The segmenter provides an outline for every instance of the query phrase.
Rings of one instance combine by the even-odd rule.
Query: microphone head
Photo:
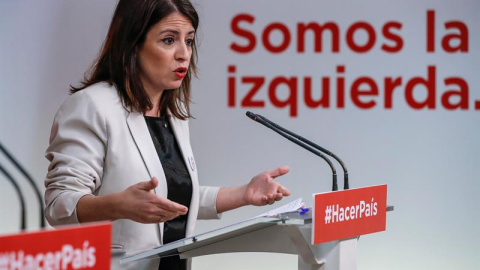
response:
[[[257,120],[257,115],[249,111],[247,111],[246,114],[248,117],[255,121]]]

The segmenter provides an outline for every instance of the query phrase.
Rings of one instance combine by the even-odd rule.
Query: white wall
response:
[[[330,171],[322,161],[245,117],[245,111],[250,110],[261,114],[333,151],[343,159],[349,168],[351,188],[388,183],[388,203],[395,206],[395,211],[387,214],[387,231],[362,237],[359,243],[359,269],[474,269],[480,247],[478,197],[480,158],[480,119],[475,104],[480,98],[480,76],[479,2],[474,0],[452,1],[343,1],[203,1],[195,1],[201,17],[199,62],[200,78],[194,82],[194,98],[193,113],[196,119],[191,122],[192,142],[203,185],[241,185],[256,173],[285,164],[290,165],[292,172],[278,180],[291,189],[293,198],[302,197],[311,206],[311,194],[330,190]],[[1,142],[25,165],[41,187],[48,163],[43,156],[47,146],[50,126],[55,112],[68,93],[68,85],[77,83],[97,54],[107,30],[116,1],[0,1],[0,78]],[[268,83],[277,76],[298,77],[298,116],[292,117],[288,108],[275,108],[268,97],[268,88],[263,85],[255,99],[265,101],[265,108],[247,108],[239,104],[249,90],[249,85],[241,84],[241,77],[264,76]],[[194,269],[295,269],[296,257],[260,254],[234,254],[202,257],[194,260]],[[303,77],[310,75],[317,98],[321,77],[337,78],[336,65],[345,65],[346,97],[345,108],[308,108],[303,100]],[[305,53],[296,52],[296,23],[311,22],[336,22],[341,30],[340,53],[331,53],[328,34],[324,40],[324,53],[314,53],[312,36],[307,37]],[[436,66],[436,108],[417,110],[407,104],[404,93],[407,81],[416,76],[426,77],[427,66]],[[2,177],[0,184],[0,234],[18,231],[18,203],[13,189]],[[377,34],[377,42],[369,52],[361,54],[350,50],[346,44],[345,31],[358,20],[372,24]],[[290,47],[283,53],[271,54],[261,44],[261,31],[272,22],[280,22],[288,27],[292,35]],[[469,85],[468,110],[446,110],[441,103],[442,94],[457,86],[444,86],[444,79],[453,76],[462,78]],[[457,31],[444,29],[443,23],[451,20],[464,22],[469,32],[468,52],[446,53],[440,47],[442,37]],[[246,45],[246,40],[231,32],[230,21],[239,13],[247,13],[255,17],[255,23],[240,25],[257,36],[257,47],[249,54],[237,54],[230,49],[231,43]],[[379,86],[379,95],[361,100],[375,100],[377,105],[371,109],[359,109],[349,96],[351,83],[362,76],[370,76]],[[381,29],[387,21],[399,21],[403,29],[394,32],[403,38],[404,46],[398,53],[383,53]],[[267,209],[250,207],[227,213],[221,221],[200,222],[197,231],[212,229],[263,212]],[[436,13],[436,53],[426,53],[426,12],[430,9]],[[402,85],[393,93],[393,109],[384,109],[384,77],[402,77]],[[228,65],[236,65],[237,105],[228,108]],[[36,203],[29,188],[25,185],[29,200],[29,228],[37,229]],[[420,86],[414,89],[415,100],[423,100],[427,91]],[[279,99],[287,98],[290,90],[281,86],[276,92]],[[278,31],[271,34],[272,43],[282,42]],[[366,37],[359,32],[355,37],[360,44]],[[330,103],[335,104],[335,95],[333,91]]]

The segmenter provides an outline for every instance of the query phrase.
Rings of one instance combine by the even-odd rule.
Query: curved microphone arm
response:
[[[0,165],[0,170],[12,184],[17,193],[20,200],[21,208],[20,210],[21,214],[21,223],[20,227],[23,232],[26,228],[26,222],[25,205],[25,201],[23,195],[19,186],[17,183],[9,173]]]
[[[262,115],[256,114],[257,117],[261,118],[268,123],[278,129],[282,131],[309,145],[334,158],[341,166],[344,172],[344,189],[349,189],[349,185],[348,174],[347,168],[343,161],[340,158],[330,151],[318,145],[307,139],[288,130],[271,121]]]
[[[45,228],[45,223],[44,208],[43,204],[42,197],[39,190],[34,182],[33,178],[29,175],[26,171],[13,157],[3,146],[0,142],[0,149],[5,155],[15,166],[22,174],[25,177],[32,187],[35,193],[38,200],[40,213],[40,226],[41,228]]]
[[[330,167],[332,171],[332,191],[338,191],[337,175],[336,170],[332,162],[324,155],[319,151],[303,142],[288,132],[282,130],[276,129],[273,125],[268,122],[264,121],[264,119],[248,111],[246,114],[247,116],[256,122],[260,123],[265,126],[269,128],[283,137],[296,144],[300,146],[310,152],[320,157],[327,162]]]

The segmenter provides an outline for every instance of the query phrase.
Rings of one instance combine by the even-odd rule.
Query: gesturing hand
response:
[[[185,215],[189,209],[182,205],[161,197],[151,192],[158,184],[158,180],[154,177],[149,181],[141,182],[131,186],[121,193],[121,209],[124,217],[141,223],[156,223],[168,221],[180,215]]]
[[[289,170],[289,166],[283,166],[274,170],[265,172],[253,177],[248,185],[244,194],[244,199],[247,204],[253,205],[260,206],[268,204],[272,204],[276,201],[282,200],[283,196],[290,196],[290,191],[275,181],[274,182],[274,178],[286,174]]]

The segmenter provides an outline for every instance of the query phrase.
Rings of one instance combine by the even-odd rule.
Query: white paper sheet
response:
[[[300,208],[305,207],[305,205],[302,198],[299,198],[289,203],[275,209],[269,211],[260,215],[254,217],[254,218],[263,217],[268,217],[277,216],[280,214],[282,214],[299,210]]]

